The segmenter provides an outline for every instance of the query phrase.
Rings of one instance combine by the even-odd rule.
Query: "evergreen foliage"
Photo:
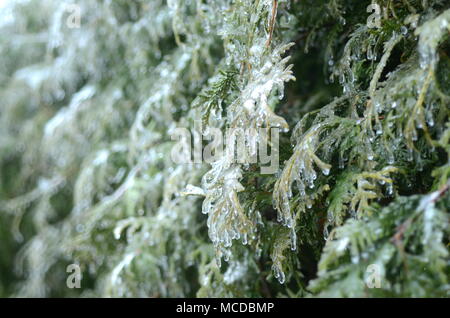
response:
[[[450,292],[449,240],[450,180],[450,2],[443,0],[148,0],[26,0],[9,2],[0,15],[0,296],[69,297],[328,297],[448,297]],[[252,160],[252,148],[236,162],[227,143],[222,155],[212,163],[176,164],[170,157],[190,158],[190,153],[173,151],[172,132],[177,128],[190,128],[196,139],[203,135],[197,123],[224,131],[231,128],[280,128],[280,170],[274,174],[260,173],[262,165]],[[68,264],[79,264],[83,275],[80,290],[66,287]],[[368,288],[367,281],[371,263],[381,268],[381,288]],[[81,7],[80,28],[68,28],[69,4]],[[372,28],[370,4],[381,7],[379,25]],[[253,134],[256,143],[271,142],[271,135]]]

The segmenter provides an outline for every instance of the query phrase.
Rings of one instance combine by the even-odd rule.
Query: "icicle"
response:
[[[285,275],[283,271],[276,266],[274,266],[273,269],[274,273],[274,277],[278,280],[280,284],[284,284],[285,280]]]

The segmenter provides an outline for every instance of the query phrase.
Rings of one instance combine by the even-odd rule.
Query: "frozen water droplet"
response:
[[[338,162],[339,168],[339,169],[343,169],[344,167],[344,160],[341,155],[339,158],[339,164]]]
[[[329,235],[328,225],[325,225],[323,229],[323,232],[324,240],[327,240]]]
[[[388,153],[388,163],[390,164],[394,164],[395,160],[394,155],[392,153]]]
[[[403,35],[407,35],[408,31],[408,29],[404,26],[403,25],[400,29],[401,34]]]
[[[390,196],[392,196],[394,192],[393,187],[393,186],[390,182],[387,187],[387,194]]]
[[[244,105],[244,107],[249,113],[253,113],[255,109],[255,101],[253,99],[249,99],[245,101],[243,107]]]
[[[434,124],[434,119],[432,114],[431,111],[428,111],[426,114],[426,120],[429,127],[433,127],[435,123]]]
[[[383,132],[382,125],[379,123],[378,123],[375,128],[376,128],[376,133],[377,135],[381,135]]]
[[[83,224],[77,224],[76,227],[76,231],[80,233],[84,232],[85,227],[84,226]]]

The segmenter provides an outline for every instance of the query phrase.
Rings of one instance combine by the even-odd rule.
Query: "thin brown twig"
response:
[[[272,39],[277,12],[278,4],[278,0],[273,0],[273,4],[272,8],[270,24],[269,29],[269,37],[266,43],[266,47],[269,47]]]

